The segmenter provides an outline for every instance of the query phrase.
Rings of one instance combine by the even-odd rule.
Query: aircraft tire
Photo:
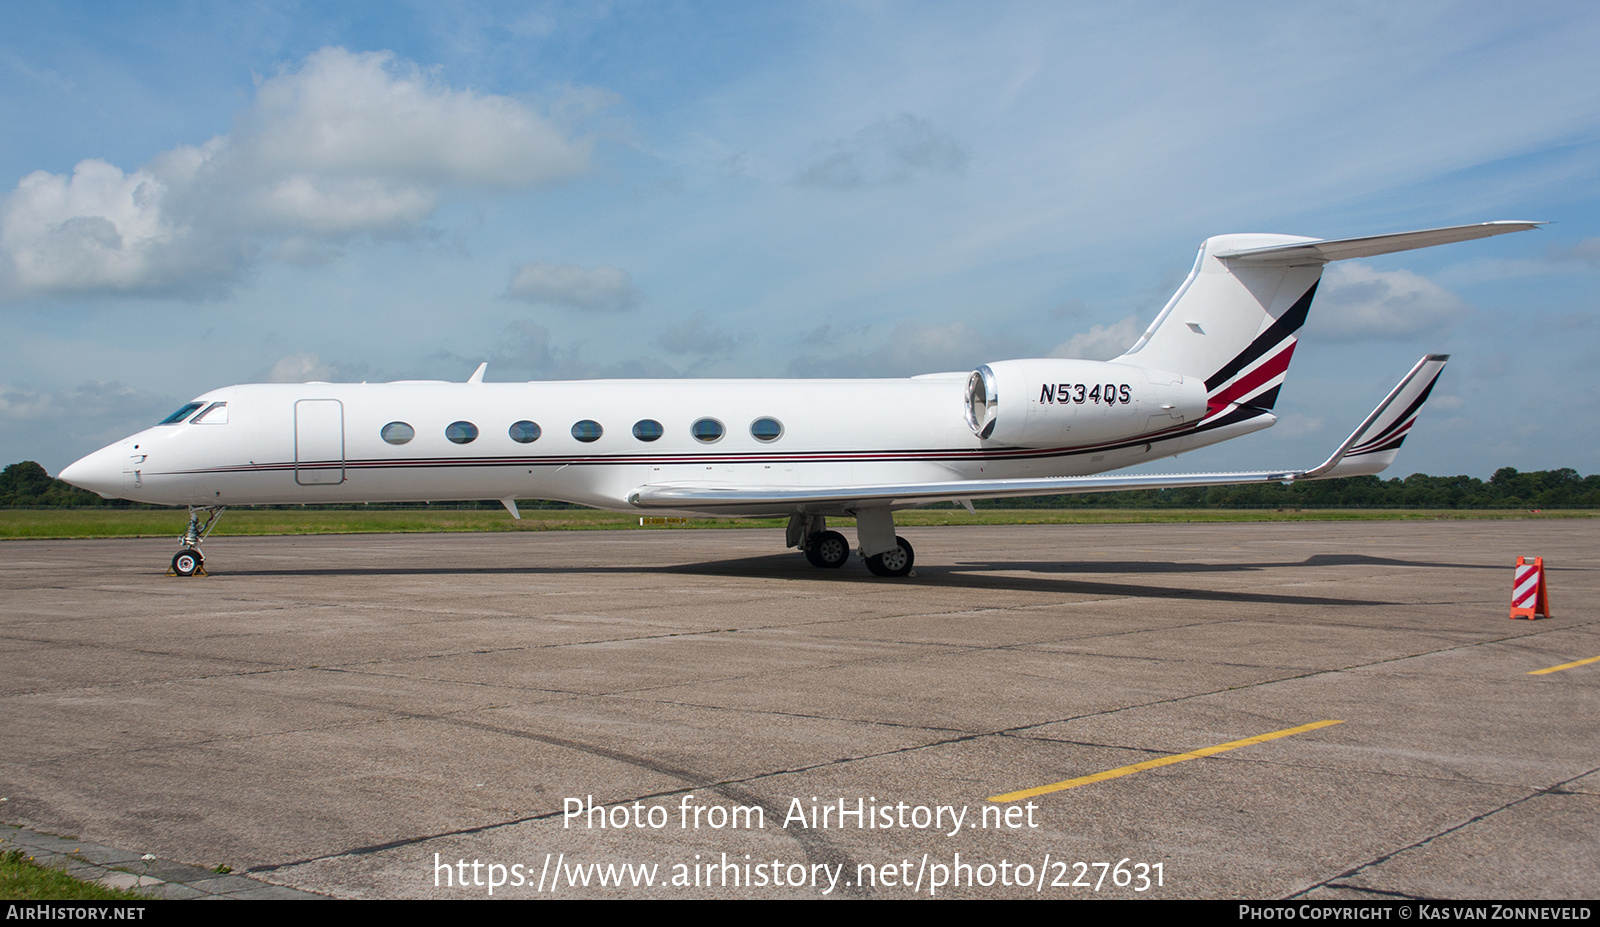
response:
[[[841,567],[849,560],[850,548],[847,540],[840,532],[824,531],[815,535],[807,545],[805,553],[808,560],[814,567],[829,569]]]
[[[896,536],[897,548],[866,558],[868,570],[879,577],[904,577],[911,572],[914,562],[914,549],[903,537]]]
[[[203,558],[198,550],[180,550],[172,559],[171,568],[174,573],[181,577],[187,577],[195,575],[203,565]]]

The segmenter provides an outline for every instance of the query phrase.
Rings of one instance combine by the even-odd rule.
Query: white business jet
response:
[[[204,570],[200,544],[229,505],[477,500],[499,500],[517,518],[517,498],[557,500],[616,511],[672,515],[788,517],[787,541],[819,568],[839,568],[850,558],[848,539],[825,526],[827,517],[855,517],[859,553],[876,576],[906,576],[914,564],[913,547],[895,533],[893,511],[936,502],[1100,491],[1298,481],[1380,473],[1393,460],[1448,358],[1425,356],[1326,461],[1310,469],[1198,474],[1093,476],[1224,441],[1274,425],[1275,402],[1325,263],[1529,230],[1542,222],[1504,221],[1339,240],[1265,234],[1231,234],[1206,239],[1189,276],[1135,344],[1111,362],[1048,358],[996,361],[973,370],[900,379],[616,380],[483,383],[484,364],[465,382],[251,384],[213,390],[184,405],[161,423],[73,462],[60,478],[107,497],[189,507],[190,522],[171,570],[184,577]]]

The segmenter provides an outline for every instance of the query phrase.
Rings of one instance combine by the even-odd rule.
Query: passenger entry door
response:
[[[345,480],[342,405],[341,401],[328,399],[298,400],[295,405],[295,480],[302,485],[340,484]]]

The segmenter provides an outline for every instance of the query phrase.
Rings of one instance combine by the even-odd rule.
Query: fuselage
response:
[[[1257,234],[1216,235],[1202,243],[1191,272],[1138,341],[1112,362],[1039,357],[986,363],[969,372],[867,380],[605,380],[484,384],[485,363],[465,382],[247,384],[206,392],[162,422],[65,467],[60,478],[108,497],[190,507],[190,521],[170,570],[179,577],[205,572],[200,545],[225,507],[238,505],[499,500],[516,516],[518,499],[557,500],[613,510],[724,516],[786,516],[785,541],[820,569],[844,566],[852,547],[826,520],[841,515],[856,520],[857,551],[875,576],[913,576],[914,546],[895,531],[894,510],[933,503],[1116,490],[1222,486],[1376,474],[1389,465],[1448,358],[1425,356],[1322,465],[1296,470],[1095,476],[1255,432],[1276,422],[1273,410],[1326,263],[1531,229],[1540,223],[1510,221],[1343,239]]]
[[[1057,400],[1057,378],[1026,387],[1032,395],[1011,397],[1013,416],[1055,416],[1051,440],[1022,446],[976,435],[965,413],[971,374],[955,372],[904,379],[824,380],[605,380],[505,383],[416,381],[352,384],[259,384],[225,387],[195,398],[188,413],[104,448],[68,467],[62,478],[106,496],[152,503],[203,506],[269,504],[548,499],[628,512],[633,489],[659,483],[792,488],[1084,475],[1133,465],[1266,427],[1274,418],[1264,411],[1223,423],[1220,409],[1175,411],[1138,368],[1087,361],[1055,361],[1059,376],[1104,380],[1105,401]],[[1201,416],[1223,427],[1198,427]]]

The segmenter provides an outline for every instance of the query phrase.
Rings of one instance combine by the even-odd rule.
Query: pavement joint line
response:
[[[874,638],[870,642],[899,644],[910,646],[924,645],[933,646],[965,646],[972,650],[1019,650],[1025,648],[1056,645],[1065,645],[1076,642],[1109,639],[1139,634],[1232,624],[1249,619],[1230,618],[1210,621],[1192,622],[1155,628],[1137,628],[1106,632],[1096,632],[1072,636],[1048,638],[1041,640],[984,646],[947,644],[939,645],[932,642]],[[889,616],[879,618],[863,619],[863,622],[968,614],[1002,613],[1037,608],[1055,607],[1055,604],[1018,607],[1014,609],[968,609],[949,612],[935,612]],[[829,637],[822,635],[827,640],[855,641],[870,640],[860,637]]]
[[[697,685],[783,675],[787,673],[859,667],[880,663],[911,662],[936,657],[1013,649],[1010,644],[989,647],[949,644],[928,644],[929,649],[938,648],[936,653],[923,652],[904,656],[890,655],[873,655],[854,660],[770,669],[754,672],[708,677],[687,683],[679,681],[594,693],[539,688],[530,686],[500,687],[551,693],[581,698],[608,697],[626,697],[667,688],[678,688],[688,684]],[[339,667],[313,667],[317,669],[333,672],[359,673],[390,678],[409,679],[414,677]],[[397,661],[386,661],[381,665],[404,665]],[[491,685],[463,680],[460,684]]]
[[[625,803],[707,790],[717,792],[736,800],[747,800],[766,808],[776,817],[780,811],[741,785],[775,775],[786,775],[850,761],[845,758],[793,769],[769,771],[745,778],[717,780],[694,771],[652,762],[614,750],[557,737],[536,735],[477,722],[459,721],[463,725],[487,731],[501,733],[601,755],[622,762],[640,766],[686,782],[687,786],[613,801]],[[404,838],[289,862],[252,866],[246,872],[264,872],[351,856],[362,856],[404,846],[414,846],[435,839],[485,832],[532,821],[550,819],[565,813],[564,809],[439,833]],[[786,834],[799,843],[809,858],[843,862],[854,869],[855,863],[844,850],[831,844],[812,827],[785,829]]]
[[[924,743],[850,757],[842,757],[817,763],[761,772],[746,776],[619,798],[612,803],[628,803],[685,794],[702,788],[715,791],[728,787],[737,787],[774,777],[799,774],[818,769],[971,741],[993,736],[1007,736],[1007,731],[971,732]],[[248,872],[269,871],[317,862],[353,856],[362,856],[404,846],[413,846],[433,840],[486,832],[525,823],[556,818],[563,811],[552,811],[455,830],[402,838],[373,846],[357,847],[304,859],[253,867]],[[459,722],[483,729],[522,736],[526,733],[510,731],[481,723]],[[453,721],[449,716],[412,715],[411,720],[430,720]],[[1327,721],[1301,727],[1311,729],[1343,722]],[[1283,732],[1272,732],[1278,736],[1289,736]],[[1272,761],[1256,760],[1252,761],[1277,764]],[[1262,735],[1273,740],[1273,735]],[[582,746],[572,741],[571,746]],[[829,719],[848,721],[852,719]]]
[[[736,786],[777,776],[792,775],[833,766],[913,752],[918,750],[972,741],[993,736],[1005,736],[1006,731],[990,732],[965,732],[953,737],[850,757],[842,757],[816,763],[775,770],[769,770],[699,786],[689,786],[618,799],[624,803],[682,794],[701,788],[714,789],[725,786]],[[275,866],[257,867],[251,871],[260,871],[315,861],[369,853],[397,846],[410,845],[444,837],[481,832],[532,821],[556,817],[563,812],[554,811],[545,813],[453,831],[398,840],[379,846],[353,849]],[[479,723],[470,723],[474,727],[522,736],[529,736],[520,732],[508,731]]]
[[[1128,710],[1172,703],[1213,695],[1223,692],[1246,690],[1261,686],[1294,681],[1376,667],[1391,663],[1520,639],[1535,634],[1571,629],[1554,627],[1520,634],[1471,642],[1345,666],[1311,670],[1294,675],[1236,686],[1230,686],[1205,692],[1199,692],[1077,715],[998,730],[990,733],[997,734],[1013,734],[1036,728],[1122,712]]]
[[[294,666],[272,666],[229,673],[112,684],[92,688],[116,688],[134,685],[147,685],[153,682],[172,682],[232,678],[309,670],[323,670],[336,671],[351,667],[390,665],[405,665],[414,662],[485,653],[503,653],[599,644],[620,643],[676,637],[702,636],[723,633],[737,633],[749,630],[779,630],[797,627],[808,627],[845,621],[850,619],[834,619],[824,622],[811,622],[798,625],[775,625],[744,629],[713,629],[702,631],[675,632],[663,635],[646,635],[494,649],[490,651],[455,651],[439,654],[427,654],[399,660],[357,661],[341,664]],[[1459,644],[1455,646],[1343,667],[1314,671],[1305,675],[1315,675],[1321,672],[1341,672],[1470,647],[1521,639],[1535,635],[1585,627],[1597,622],[1592,620],[1558,627],[1533,628],[1504,636]],[[1154,629],[1141,628],[1105,634],[1063,638],[1056,640],[986,646],[928,644],[931,647],[949,647],[945,654],[1021,649],[1084,640],[1150,632]],[[1201,627],[1257,619],[1232,618],[1215,621],[1203,621],[1174,626],[1178,628]],[[159,656],[186,657],[190,655],[161,651],[139,651]],[[57,644],[61,641],[46,639],[16,638],[36,643]],[[52,692],[73,690],[42,690],[18,695],[48,694]],[[927,614],[953,614],[970,613],[969,609]],[[1063,603],[1046,603],[1035,607],[1055,607]],[[654,686],[638,690],[622,690],[622,692],[648,691]],[[923,612],[913,616],[887,616],[892,617],[922,617]],[[1102,654],[1088,654],[1092,656],[1111,656]],[[583,698],[584,693],[574,693]],[[909,658],[920,659],[922,655]]]
[[[282,730],[232,736],[209,736],[195,740],[179,740],[122,750],[93,750],[91,754],[102,756],[133,756],[164,753],[176,749],[189,749],[217,744],[247,743],[254,740],[322,732],[366,725],[386,724],[415,720],[417,716],[406,713],[389,712],[380,717],[336,721],[319,725],[286,728]],[[36,765],[47,766],[73,762],[82,752],[47,757],[33,763],[17,763],[17,767],[26,769]],[[467,707],[462,712],[474,710]]]
[[[1385,770],[1359,770],[1362,774],[1371,777],[1380,776],[1391,779],[1399,779],[1522,790],[1528,787],[1526,781],[1500,781],[1454,776]],[[1334,773],[1349,772],[1349,767],[1320,763],[1302,762],[1258,756],[1252,757],[1229,757],[1230,762]],[[1120,744],[1038,738],[1056,744],[1089,748],[1117,750],[1155,754],[1160,752],[1151,748]],[[1600,793],[1581,790],[1568,790],[1556,785],[1546,790],[1548,794],[1592,796]]]
[[[1343,723],[1341,720],[1324,720],[1295,727],[1250,737],[1179,754],[1167,756],[1050,784],[1006,793],[988,798],[989,802],[1010,802],[1080,787],[1182,762],[1203,758],[1238,749]]]
[[[360,668],[340,668],[320,667],[323,671],[389,680],[423,681],[435,683],[520,692],[529,692],[551,695],[550,702],[568,698],[591,697],[589,693],[573,690],[547,688],[538,686],[488,682],[468,679],[462,680],[439,679],[435,677],[410,675],[394,672],[381,672],[374,669]]]
[[[222,873],[148,854],[136,855],[89,841],[49,834],[13,824],[0,824],[0,849],[21,851],[37,864],[48,868],[67,869],[71,875],[82,880],[145,893],[152,899],[327,899],[325,895],[275,884],[237,872]]]
[[[1353,885],[1329,882],[1324,887],[1356,892],[1366,895],[1371,895],[1383,898],[1407,901],[1428,901],[1433,899],[1429,897],[1410,894],[1405,892],[1385,890]]]
[[[993,732],[972,731],[955,728],[932,727],[922,724],[897,722],[880,719],[869,719],[838,717],[813,713],[791,712],[702,703],[690,701],[642,697],[627,693],[611,696],[592,696],[596,698],[610,698],[627,699],[657,705],[754,715],[766,717],[794,718],[929,732],[959,734],[965,737],[989,736]],[[881,754],[868,754],[860,758],[868,758]]]
[[[1600,662],[1600,656],[1596,656],[1529,672],[1526,675],[1544,675],[1597,662]]]
[[[1521,639],[1535,633],[1545,633],[1564,629],[1544,628],[1523,633],[1477,641],[1459,642],[1453,646],[1342,667],[1318,669],[1303,673],[1301,667],[1278,666],[1271,664],[1233,663],[1226,661],[1205,660],[1201,661],[1210,665],[1231,666],[1248,669],[1275,669],[1299,674],[1276,680],[1267,680],[1217,691],[1228,691],[1235,688],[1249,688],[1254,686],[1292,679],[1305,678],[1323,673],[1345,672],[1418,657],[1450,652],[1454,650]],[[1135,629],[1107,635],[1094,635],[1087,638],[1068,638],[1056,640],[982,646],[942,645],[955,648],[934,656],[1001,651],[1020,651],[1043,646],[1059,645],[1071,641],[1120,636],[1127,634],[1146,633],[1152,629]],[[1118,654],[1108,654],[1083,651],[1085,656],[1107,659],[1149,659]],[[1241,622],[1249,619],[1235,618],[1221,621],[1198,622],[1174,627],[1201,627],[1210,625]],[[1549,672],[1600,660],[1600,656],[1590,659],[1544,671]],[[916,660],[926,658],[929,654],[923,653],[902,659]]]
[[[1368,668],[1393,662],[1473,647],[1519,639],[1529,635],[1520,633],[1504,637],[1461,643],[1448,647],[1342,667],[1316,669],[1252,683],[1111,708],[1079,715],[987,731],[965,732],[971,737],[1015,735],[1031,729],[1113,714],[1133,709],[1151,707],[1234,691]],[[578,694],[575,698],[630,697],[636,694],[673,686],[655,686],[641,689],[591,694]],[[664,704],[682,704],[705,708],[722,708],[759,714],[789,715],[789,713],[727,708],[723,706],[710,706],[692,702],[669,701]],[[1022,645],[997,645],[990,647],[969,646],[964,650],[954,650],[950,653],[967,653],[1013,649]],[[850,723],[862,723],[859,719],[813,715],[802,716]],[[895,725],[915,729],[934,731],[943,729],[912,725]],[[920,746],[931,747],[942,745],[950,741],[934,741]],[[1563,629],[1547,628],[1527,633],[1544,633]],[[886,754],[867,754],[857,759],[868,759]]]
[[[257,670],[205,675],[122,681],[118,682],[78,686],[56,689],[41,689],[10,693],[2,697],[6,698],[48,695],[59,695],[64,693],[94,691],[111,691],[126,688],[181,684],[219,679],[230,679],[261,675],[267,675],[284,671],[279,669],[263,669]]]
[[[1142,633],[1145,628],[1100,635],[994,645],[944,644],[934,642],[869,640],[853,637],[827,639],[876,644],[893,643],[926,647],[923,652],[904,656],[876,655],[855,660],[802,666],[697,680],[696,684],[736,680],[798,672],[849,667],[885,662],[912,662],[929,658],[987,652],[1023,651],[1027,648],[1060,644],[1067,642]],[[657,636],[624,638],[501,649],[492,651],[458,652],[442,655],[426,655],[405,660],[388,660],[321,666],[310,666],[304,668],[337,672],[363,672],[388,678],[412,678],[405,676],[355,669],[367,666],[403,666],[413,662],[466,654],[511,652],[572,646],[580,644],[611,643],[661,639]],[[580,698],[616,696],[621,697],[681,686],[683,682],[674,682],[601,693],[588,693],[527,687],[514,688],[569,695]],[[781,625],[675,633],[664,637],[697,636],[721,633],[739,633],[758,630],[780,630],[797,627],[810,627],[817,623],[799,625]],[[1174,626],[1181,628],[1233,623],[1245,619],[1225,619]],[[1223,663],[1215,665],[1241,666],[1247,668],[1273,668],[1296,672],[1300,667],[1276,667]],[[1084,655],[1137,660],[1147,658],[1087,653]],[[965,614],[972,610],[960,610],[933,614]],[[924,617],[923,612],[916,615],[886,617]],[[820,624],[837,623],[829,620]]]
[[[1314,670],[1295,675],[1266,680],[1241,686],[1231,686],[1220,689],[1129,705],[1058,719],[1054,719],[984,732],[964,732],[960,738],[938,740],[895,750],[849,758],[842,758],[836,762],[862,760],[891,755],[909,750],[941,746],[962,740],[980,737],[1013,735],[1027,730],[1123,712],[1133,709],[1151,707],[1265,685],[1311,678],[1322,675],[1367,668],[1419,657],[1451,652],[1457,650],[1520,639],[1533,635],[1571,629],[1573,625],[1561,628],[1555,627],[1531,629],[1524,633],[1517,633],[1481,641],[1468,642],[1448,647],[1342,667]],[[243,738],[211,738],[188,745],[196,745],[253,739],[259,736],[281,736],[285,734],[302,733],[309,730],[322,730],[374,722],[354,720],[322,726],[280,732],[268,735],[249,735]],[[573,693],[570,697],[575,699],[609,697],[625,697],[635,692],[646,692],[658,688],[667,688],[671,686],[657,686],[636,690],[623,690],[605,693]],[[445,721],[447,716],[403,714],[387,719],[382,719],[385,723],[432,718]],[[977,652],[1007,649],[1017,645],[997,645],[990,647],[970,647],[953,649],[948,653]],[[258,670],[209,678],[228,678],[245,675],[258,675],[280,670]],[[403,661],[372,661],[352,665],[400,665]],[[844,722],[860,723],[859,719],[841,718],[827,719]],[[145,752],[149,749],[164,749],[156,747],[130,751],[134,753]],[[1590,621],[1575,626],[1585,626],[1596,622]],[[299,669],[322,669],[326,667],[308,667]],[[519,648],[520,649],[544,649],[542,648]],[[423,657],[419,659],[432,659],[432,657]],[[547,645],[553,647],[567,645]],[[939,730],[935,729],[921,728],[925,730]],[[1229,619],[1235,621],[1244,619]]]
[[[1600,767],[1596,767],[1550,785],[1534,789],[1528,794],[1499,806],[1472,816],[1461,822],[1407,845],[1391,851],[1285,897],[1290,899],[1303,896],[1320,887],[1331,887],[1335,881],[1352,877],[1363,871],[1385,863],[1411,850],[1423,847],[1442,837],[1452,834],[1489,817],[1538,797],[1554,794],[1585,794],[1565,791],[1564,787],[1573,782],[1600,771]]]
[[[1366,665],[1375,667],[1395,659],[1403,659],[1435,653],[1444,653],[1469,646],[1475,646],[1485,643],[1496,643],[1512,641],[1518,641],[1522,638],[1541,633],[1548,633],[1552,631],[1563,631],[1583,628],[1595,623],[1591,622],[1583,622],[1575,623],[1568,620],[1562,622],[1562,626],[1556,627],[1550,627],[1548,622],[1544,623],[1547,627],[1529,627],[1513,622],[1516,631],[1508,635],[1491,640],[1478,640],[1467,642],[1451,641],[1460,645],[1456,647],[1448,647],[1437,650],[1426,650],[1421,653],[1384,660],[1378,660]],[[1235,755],[1228,758],[1230,760],[1252,764],[1259,763],[1263,764],[1293,766],[1302,764],[1287,762],[1280,755],[1273,755],[1268,751],[1262,751],[1268,758],[1264,759],[1259,755]],[[1025,608],[1043,609],[1048,608],[1059,608],[1063,605],[1072,606],[1080,603],[1069,602],[1065,603],[1047,603],[1035,605],[1016,606],[1006,609],[987,609],[982,611],[993,612],[1000,612]],[[1437,615],[1452,611],[1443,604],[1437,602],[1415,603],[1424,607],[1419,610],[1426,615]],[[1004,644],[988,646],[974,649],[977,653],[986,650],[1021,650],[1038,645],[1024,644]],[[1527,783],[1517,783],[1507,787],[1508,794],[1502,793],[1498,798],[1502,801],[1511,802],[1517,793],[1528,788]],[[1195,693],[1199,694],[1216,694],[1223,691],[1247,690],[1257,685],[1265,685],[1273,682],[1286,680],[1263,680],[1240,686],[1230,686],[1212,693]],[[1373,892],[1374,890],[1361,888],[1357,886],[1338,883],[1328,883],[1340,889],[1355,892]],[[1125,633],[1153,633],[1164,629],[1158,628],[1141,628],[1123,632],[1118,632],[1102,636],[1113,637]],[[220,674],[216,676],[198,677],[202,679],[225,678],[237,675],[242,676],[255,675],[251,671],[237,674]],[[612,693],[577,694],[576,698],[603,698],[614,695]],[[1359,665],[1341,669],[1337,668],[1322,669],[1317,672],[1347,672],[1360,669]],[[1392,673],[1401,677],[1409,674],[1403,670],[1397,671],[1392,669],[1377,672],[1381,675]],[[804,630],[818,623],[812,623],[807,625],[778,625],[773,627],[786,628],[792,627]],[[782,770],[768,771],[752,778],[758,779],[762,776],[781,775],[786,771]],[[382,661],[401,667],[416,661],[408,660],[399,660],[397,661]],[[1546,794],[1563,794],[1563,790],[1558,787],[1546,790]],[[1514,675],[1518,672],[1513,669],[1505,677],[1507,682],[1514,682]],[[971,740],[984,735],[980,734],[956,739],[959,740]],[[1504,619],[1491,623],[1505,628]],[[361,673],[365,671],[354,667],[348,671],[354,673]],[[1301,674],[1298,678],[1303,678],[1316,675],[1316,673]],[[938,731],[938,728],[926,727],[922,729],[932,732]],[[1196,622],[1200,625],[1219,624],[1216,622]],[[1283,886],[1282,890],[1292,890],[1292,884]],[[918,613],[909,616],[913,618],[923,614],[933,614],[933,613]],[[464,709],[458,713],[470,714],[470,709]],[[859,723],[860,719],[839,719]],[[920,749],[920,745],[906,748],[906,750]],[[1279,624],[1280,622],[1265,621],[1264,624]],[[749,675],[754,678],[761,678],[759,673]],[[837,762],[850,762],[850,758],[845,758]],[[1494,662],[1499,663],[1504,662],[1497,656]],[[732,629],[736,631],[743,630],[758,630],[751,627],[751,629]],[[383,675],[375,670],[370,670],[375,675]],[[815,715],[802,715],[802,717],[820,717]],[[1037,736],[1049,736],[1041,731]],[[475,654],[489,651],[470,651]],[[725,706],[706,706],[721,709]],[[505,648],[513,650],[533,648]],[[1482,633],[1493,633],[1486,628]],[[1179,699],[1168,699],[1162,701],[1176,701]],[[948,612],[940,612],[936,614],[951,614]],[[1328,623],[1333,626],[1343,623]],[[615,697],[626,698],[626,694]],[[926,744],[926,746],[938,746],[935,744]],[[1090,638],[1103,635],[1090,635]],[[943,743],[957,742],[948,740]],[[274,670],[266,670],[260,672],[270,672]],[[1154,751],[1145,751],[1148,755]],[[1124,600],[1128,597],[1117,597]],[[887,618],[899,616],[883,616]],[[1125,709],[1113,709],[1113,711],[1123,710]],[[1580,794],[1594,794],[1592,793],[1576,793]],[[1182,698],[1194,697],[1190,695]],[[1324,624],[1321,622],[1314,622],[1318,624]],[[746,678],[744,677],[730,677],[734,678]],[[912,727],[909,725],[902,725],[906,727]],[[1085,717],[1093,717],[1092,714]]]

